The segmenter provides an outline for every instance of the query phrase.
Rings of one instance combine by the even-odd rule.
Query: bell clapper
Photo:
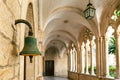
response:
[[[32,63],[32,60],[33,56],[29,56],[30,60],[30,63]]]

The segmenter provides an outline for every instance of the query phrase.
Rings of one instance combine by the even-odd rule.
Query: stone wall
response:
[[[32,19],[34,23],[34,30],[33,28],[34,35],[37,39],[37,34],[40,35],[37,33],[38,27],[38,6],[37,0],[0,0],[0,80],[24,80],[24,75],[25,77],[24,70],[24,58],[23,56],[19,56],[19,52],[22,50],[24,41],[25,27],[22,26],[26,26],[24,24],[20,24],[16,25],[14,24],[16,19],[21,19],[21,18],[26,20],[26,17],[32,17],[30,16],[26,16],[27,14],[27,12],[28,4],[31,3],[33,4],[33,13],[34,19]],[[42,76],[42,57],[40,56],[33,58],[33,64],[29,63],[29,59],[27,56],[26,68],[27,66],[26,72],[27,70],[26,76],[29,76],[26,79],[28,80],[28,78],[32,80],[36,80],[36,78]],[[39,44],[39,41],[38,42]],[[32,67],[29,67],[30,66]],[[29,77],[30,76],[32,77]]]
[[[59,57],[59,55],[55,60],[55,73],[54,71],[55,75],[55,76],[66,77],[67,77],[67,55],[65,54],[64,53],[63,57]]]
[[[18,0],[0,0],[0,80],[19,80],[19,65],[18,52],[17,43],[14,41],[16,41],[16,37],[15,37],[17,34],[15,30],[14,23],[15,19],[20,17],[20,5]]]
[[[68,66],[66,65],[68,65],[67,60],[67,54],[65,53],[61,56],[60,54],[62,53],[54,53],[54,52],[50,50],[49,49],[45,55],[45,60],[43,61],[50,60],[54,60],[54,76],[65,77],[69,76],[68,75],[67,70],[68,70]],[[44,64],[44,66],[45,66],[45,65]],[[45,72],[45,69],[44,70]]]

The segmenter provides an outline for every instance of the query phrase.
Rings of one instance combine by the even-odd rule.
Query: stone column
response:
[[[75,65],[74,60],[74,53],[72,48],[71,50],[71,57],[72,61],[71,64],[72,68],[72,72],[74,72],[74,63]]]
[[[91,60],[91,75],[95,75],[94,70],[94,60],[93,62],[94,58],[93,60],[94,56],[94,41],[92,39],[90,43],[90,48]]]
[[[77,53],[76,48],[74,52],[75,52],[75,72],[77,72]]]
[[[86,67],[86,74],[89,74],[88,69],[88,43],[86,43],[85,48],[85,58],[86,56],[85,60],[86,62],[85,61]]]
[[[101,69],[100,65],[101,67],[100,60],[101,60],[100,57],[101,59],[100,55],[101,57],[100,52],[100,38],[96,38],[95,43],[96,41],[96,74],[99,78],[100,74],[100,67]]]
[[[116,42],[116,78],[119,79],[120,79],[120,33],[115,32],[117,33],[115,34]]]
[[[71,71],[71,55],[69,49],[68,50],[68,54],[67,52],[68,58],[67,62],[68,60],[68,71]]]
[[[85,44],[83,43],[81,47],[81,65],[82,65],[81,69],[81,73],[85,73]]]
[[[80,73],[81,73],[81,54],[80,52],[81,50],[78,42],[77,54],[77,72]]]
[[[103,40],[102,44],[103,43],[102,47],[103,45],[102,50],[103,48],[103,59],[102,60],[104,61],[103,68],[103,76],[109,77],[109,68],[108,55],[108,45],[109,41],[107,36],[103,36],[102,38]]]
[[[73,53],[73,72],[75,72],[75,59],[76,61],[75,57],[76,58],[75,55],[74,50]]]
[[[73,65],[74,63],[73,68],[73,72],[77,71],[76,70],[76,57],[75,48],[73,46]]]
[[[70,71],[73,71],[73,63],[72,65],[73,61],[72,50],[71,48],[70,53]]]
[[[99,49],[100,54],[99,52],[100,56],[99,54],[100,60],[100,76],[104,76],[104,65],[105,61],[105,57],[104,53],[105,55],[105,50],[103,49],[105,49],[104,45],[105,45],[103,38],[104,37],[100,37],[100,38],[99,42],[100,40],[99,45],[100,48]]]

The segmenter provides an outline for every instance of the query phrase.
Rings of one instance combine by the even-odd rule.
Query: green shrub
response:
[[[110,76],[115,78],[116,76],[116,66],[109,66],[109,72]]]
[[[115,78],[116,76],[116,66],[109,66],[109,72],[110,76]],[[91,67],[90,65],[88,69],[89,73],[91,72]],[[96,75],[96,66],[94,66],[94,72]]]
[[[91,66],[89,66],[88,69],[89,73],[91,73]],[[94,66],[94,72],[96,75],[96,66]]]

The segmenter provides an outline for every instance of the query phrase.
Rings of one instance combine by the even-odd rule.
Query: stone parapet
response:
[[[115,79],[103,77],[99,77],[91,75],[83,74],[76,73],[72,72],[68,72],[68,78],[71,80],[117,80]]]

